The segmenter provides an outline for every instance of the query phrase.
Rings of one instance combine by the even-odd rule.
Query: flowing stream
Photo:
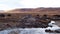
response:
[[[42,28],[24,28],[26,29],[18,28],[14,28],[16,29],[12,29],[0,31],[0,34],[17,34],[15,33],[20,34],[47,34],[44,30],[46,29]]]
[[[59,29],[59,27],[57,27],[57,25],[53,26],[52,28],[48,27],[47,28],[24,28],[24,29],[22,28],[7,29],[7,30],[0,31],[0,34],[60,34],[60,33],[47,33],[45,32],[46,29],[52,29],[53,30],[54,29],[55,30],[55,29]],[[51,23],[50,23],[51,24]],[[56,26],[56,27],[55,27]]]

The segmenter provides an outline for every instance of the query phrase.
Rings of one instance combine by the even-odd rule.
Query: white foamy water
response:
[[[55,30],[60,29],[60,27],[56,25],[55,26],[55,21],[50,21],[52,22],[47,25],[51,26],[53,27],[48,27],[45,29]]]

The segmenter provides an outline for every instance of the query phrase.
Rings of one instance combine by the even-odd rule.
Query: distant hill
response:
[[[29,9],[21,9],[19,10],[26,11],[31,11],[33,10],[38,11],[36,10],[43,11],[58,11],[59,10],[60,12],[60,8],[39,8],[31,9],[33,8]]]
[[[45,8],[41,7],[43,8],[21,8],[23,9],[19,8],[10,10],[5,13],[35,13],[46,14],[60,14],[60,8]]]
[[[58,8],[48,8],[40,7],[38,8],[18,8],[6,11],[6,12],[2,10],[0,10],[0,13],[35,13],[46,14],[60,14],[60,7]]]
[[[0,10],[0,13],[4,13],[5,11],[4,10]]]

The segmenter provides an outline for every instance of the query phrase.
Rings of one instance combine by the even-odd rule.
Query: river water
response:
[[[24,28],[19,28],[9,29],[1,31],[0,30],[0,34],[60,34],[60,33],[48,33],[44,31],[47,29],[48,29],[48,27],[46,28],[26,28],[22,29]],[[60,28],[56,26],[55,28],[55,26],[49,29],[55,29],[58,28],[56,29]]]
[[[42,28],[24,28],[26,29],[18,28],[14,28],[16,29],[12,29],[1,31],[0,30],[0,34],[16,34],[14,33],[23,34],[49,34],[44,31],[46,29]]]
[[[14,28],[16,29],[12,29],[1,31],[0,30],[0,34],[60,34],[60,33],[47,33],[45,32],[45,28],[24,28],[26,29],[18,28]]]

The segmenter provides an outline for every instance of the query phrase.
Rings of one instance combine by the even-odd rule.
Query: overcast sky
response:
[[[0,0],[0,10],[7,10],[17,8],[30,8],[43,7],[60,7],[60,0]]]

